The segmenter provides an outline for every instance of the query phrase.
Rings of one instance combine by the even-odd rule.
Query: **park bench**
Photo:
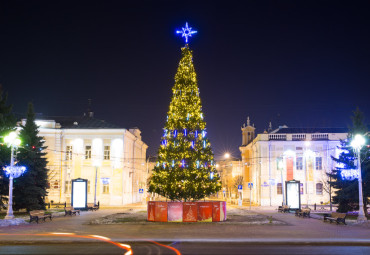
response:
[[[52,220],[52,215],[50,214],[45,214],[45,211],[43,210],[34,210],[29,212],[30,218],[30,224],[32,221],[36,221],[38,224],[40,219],[43,219],[44,222],[46,218],[50,218],[48,219]]]
[[[300,209],[297,209],[295,213],[296,216],[300,217],[303,216],[301,217],[306,217],[310,218],[310,213],[311,209],[309,208],[304,208]]]
[[[290,206],[288,205],[282,205],[284,206],[279,206],[278,208],[278,212],[283,212],[281,213],[289,212],[290,208]]]
[[[93,203],[87,203],[87,210],[89,210],[94,211],[95,209],[95,211],[99,209],[99,205],[100,204],[96,205]]]
[[[73,215],[77,215],[77,212],[80,216],[80,210],[78,210],[74,209],[71,205],[70,207],[65,207],[65,216],[68,215],[72,216]]]
[[[333,213],[329,214],[324,214],[324,223],[327,220],[331,221],[329,222],[331,223],[335,221],[338,224],[342,222],[342,223],[346,225],[345,221],[346,215],[346,213],[331,212]]]

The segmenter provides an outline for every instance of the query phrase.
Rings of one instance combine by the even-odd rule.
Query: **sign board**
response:
[[[144,193],[144,189],[139,189],[139,192],[140,194]]]
[[[268,187],[269,185],[266,181],[262,184],[260,185],[263,187]]]
[[[290,209],[294,210],[295,209],[299,209],[301,208],[300,189],[300,182],[298,181],[293,180],[291,181],[286,181],[286,204],[290,206]]]
[[[87,207],[87,179],[83,179],[77,178],[79,179],[73,179],[72,182],[72,193],[71,197],[72,197],[71,201],[71,205],[75,208],[83,209]]]
[[[249,189],[253,188],[253,183],[251,182],[248,183],[248,187]]]
[[[238,192],[242,192],[243,186],[242,185],[238,185]]]

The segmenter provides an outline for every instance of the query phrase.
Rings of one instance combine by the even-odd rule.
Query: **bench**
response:
[[[302,217],[306,217],[310,218],[310,213],[311,209],[309,208],[304,208],[296,210],[295,215],[299,217],[302,216]]]
[[[99,209],[99,205],[100,204],[96,205],[93,203],[87,203],[87,210],[89,210],[94,211],[95,209],[95,211]]]
[[[65,207],[65,214],[64,216],[68,215],[72,216],[73,215],[77,215],[77,212],[80,216],[80,210],[78,210],[74,209],[71,205],[70,207]]]
[[[333,213],[329,214],[324,214],[324,223],[327,220],[331,221],[329,222],[331,223],[335,221],[338,224],[342,222],[342,223],[346,225],[345,221],[346,215],[346,213],[331,212]]]
[[[50,214],[45,214],[45,211],[43,210],[34,210],[29,212],[30,218],[30,224],[32,221],[36,221],[38,225],[40,219],[44,219],[43,220],[45,223],[45,219],[48,218],[51,220],[52,220],[52,215]]]
[[[288,205],[282,205],[284,206],[279,206],[278,208],[278,212],[283,212],[281,213],[289,212],[290,208],[290,206]]]

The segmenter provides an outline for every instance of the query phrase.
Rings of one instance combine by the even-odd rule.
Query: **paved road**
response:
[[[345,255],[352,254],[361,255],[370,254],[370,247],[358,246],[324,246],[302,245],[251,245],[240,243],[176,243],[171,245],[176,248],[182,255],[192,255],[196,254],[200,255],[211,254],[215,255],[234,254],[252,254],[259,255],[263,254],[286,255],[296,254],[319,255],[327,254],[330,255]],[[52,255],[67,255],[87,254],[122,255],[127,252],[111,245],[94,243],[71,243],[69,244],[38,244],[16,245],[10,245],[0,246],[0,255],[22,254],[29,255],[41,255],[45,254]],[[134,255],[148,254],[153,255],[177,255],[174,251],[152,243],[129,243],[132,247]]]
[[[87,224],[93,219],[107,215],[123,212],[123,209],[102,209],[95,212],[81,212],[80,216],[54,218],[52,222],[47,221],[39,224],[34,223],[25,225],[0,228],[0,254],[10,254],[15,251],[21,252],[16,254],[54,254],[48,252],[53,250],[57,254],[67,254],[58,248],[61,242],[68,242],[62,246],[68,249],[68,254],[72,254],[75,246],[77,254],[83,254],[81,250],[85,245],[78,243],[76,235],[84,236],[97,235],[107,237],[114,241],[126,244],[131,242],[135,254],[176,254],[172,250],[150,241],[154,240],[163,243],[174,243],[172,247],[176,247],[184,254],[290,254],[336,254],[350,254],[354,252],[358,254],[370,254],[369,250],[370,240],[370,226],[348,226],[325,223],[317,219],[299,218],[291,214],[284,214],[266,210],[260,212],[287,223],[286,225],[245,225],[238,223],[229,224],[217,223],[155,223],[147,222],[140,224],[92,225]],[[116,247],[105,244],[92,243],[91,247],[97,246],[96,250],[88,247],[86,254],[100,253],[100,247],[106,247],[103,254],[116,254]],[[50,233],[71,233],[70,237],[57,234],[49,235]],[[54,241],[54,244],[40,245],[50,241]],[[264,253],[253,253],[262,249]],[[42,253],[41,248],[46,249],[46,253]],[[340,243],[348,245],[339,247]],[[24,243],[14,243],[20,240]],[[141,211],[140,206],[135,208]],[[26,241],[29,246],[24,246]],[[23,253],[24,249],[29,253]],[[314,246],[303,246],[309,244]]]

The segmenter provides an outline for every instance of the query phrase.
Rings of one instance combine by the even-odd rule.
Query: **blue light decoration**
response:
[[[164,168],[166,167],[166,163],[164,161],[162,165],[163,165],[163,169]]]
[[[214,173],[212,171],[210,174],[210,179],[212,180],[214,177]]]
[[[203,113],[201,113],[200,116],[203,121]]]
[[[184,136],[187,136],[187,131],[188,130],[184,129]]]
[[[204,139],[203,144],[203,148],[206,148],[206,141]]]
[[[185,167],[185,160],[183,158],[182,163],[182,167]]]
[[[198,132],[199,131],[195,130],[195,135],[196,139],[198,136]]]
[[[193,148],[194,150],[195,142],[193,140],[191,143],[191,148]]]
[[[159,162],[157,162],[156,166],[159,167]]]
[[[7,177],[17,178],[23,174],[26,170],[26,167],[22,166],[14,166],[12,167],[8,166],[4,168],[5,172],[5,173]]]
[[[351,181],[355,179],[358,179],[359,175],[359,171],[356,169],[344,169],[342,170],[341,171],[341,176],[343,180],[349,180]]]
[[[204,129],[202,132],[202,137],[204,138],[206,135],[206,131]]]
[[[177,130],[174,130],[174,134],[173,132],[175,138],[177,135]]]
[[[196,161],[196,165],[198,169],[199,167],[199,163],[200,165],[199,161]]]
[[[163,137],[166,137],[167,135],[167,129],[164,129],[164,133]]]
[[[189,120],[189,118],[190,114],[188,112],[187,116],[187,120]]]
[[[174,160],[172,160],[172,167],[174,167]]]
[[[191,37],[192,37],[192,35],[197,33],[197,31],[191,29],[193,28],[189,27],[188,28],[188,24],[187,21],[185,27],[182,27],[182,30],[177,30],[176,33],[178,34],[182,34],[182,37],[185,37],[185,42],[188,43],[188,38]]]

